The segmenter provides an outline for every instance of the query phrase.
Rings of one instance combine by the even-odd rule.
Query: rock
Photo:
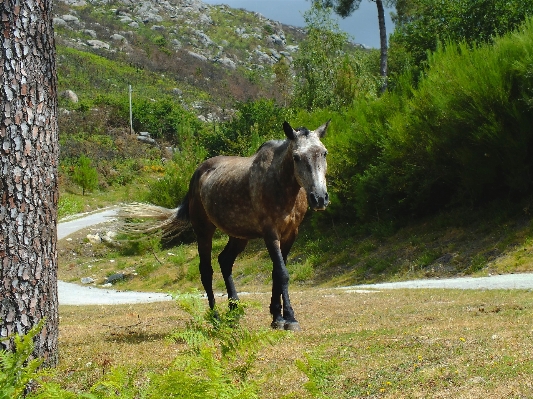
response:
[[[113,284],[119,281],[120,281],[124,280],[126,276],[125,275],[124,273],[116,273],[107,277],[106,281],[105,279],[105,284]]]
[[[158,25],[153,25],[150,29],[154,31],[157,31],[162,32],[166,31],[166,28],[164,26]]]
[[[198,22],[201,24],[211,24],[212,22],[212,20],[210,16],[206,14],[200,14],[199,19],[198,17]]]
[[[94,244],[98,244],[102,242],[101,238],[98,234],[92,235],[93,234],[88,234],[86,237],[89,242],[89,243]]]
[[[111,35],[110,38],[111,40],[119,42],[126,42],[126,38],[124,36],[114,33],[116,34]]]
[[[139,28],[139,24],[136,22],[134,21],[129,24],[130,27],[135,29]]]
[[[226,57],[222,57],[215,60],[215,62],[219,63],[231,69],[236,69],[236,63],[232,60]]]
[[[152,145],[156,145],[157,144],[155,140],[148,135],[149,136],[138,135],[137,138],[137,140],[142,142],[145,143]]]
[[[78,103],[79,100],[77,94],[71,90],[67,90],[62,92],[61,91],[60,96],[63,98],[65,98],[69,100],[74,103]]]
[[[54,17],[53,20],[53,25],[56,27],[66,27],[68,26],[67,22],[63,20],[64,19],[58,17]]]
[[[204,56],[200,54],[190,51],[188,51],[188,54],[193,57],[202,61],[207,61],[207,57]]]
[[[269,49],[270,53],[271,56],[277,61],[279,61],[282,57],[280,53],[279,53],[274,49]]]
[[[88,29],[86,29],[82,32],[93,38],[94,40],[97,36],[97,35],[96,31]]]
[[[299,47],[298,45],[288,45],[290,46],[286,46],[285,49],[287,51],[293,53],[297,51],[298,51]]]
[[[126,15],[120,17],[120,22],[125,24],[129,24],[134,21],[132,18]]]
[[[84,284],[90,284],[94,283],[95,280],[93,278],[89,277],[83,277],[85,278],[81,278],[81,283]]]
[[[61,19],[68,23],[72,23],[75,24],[79,23],[79,18],[78,18],[75,16],[68,14],[61,16]]]
[[[286,40],[284,35],[283,34],[277,35],[278,34],[273,34],[269,36],[267,40],[272,43],[276,45],[284,46],[286,44]]]
[[[192,32],[195,34],[195,35],[199,40],[202,45],[206,47],[214,44],[214,43],[205,33],[201,31],[196,30]]]
[[[110,49],[110,45],[109,44],[99,40],[89,40],[88,39],[87,44],[94,48],[99,49],[105,49],[109,50]]]
[[[159,15],[149,12],[142,16],[142,22],[146,24],[151,23],[159,23],[163,21],[163,18]]]
[[[63,2],[71,6],[77,7],[81,7],[86,5],[86,4],[85,0],[63,0]]]
[[[102,241],[103,241],[109,244],[113,244],[117,235],[117,233],[113,231],[108,231],[105,235],[101,237]]]
[[[181,47],[181,42],[177,39],[173,39],[170,41],[170,45],[171,43],[173,48],[174,47],[175,50],[179,50]]]

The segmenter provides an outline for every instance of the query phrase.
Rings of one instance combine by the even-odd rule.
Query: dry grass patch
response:
[[[292,293],[293,306],[303,329],[301,333],[282,333],[273,346],[266,345],[259,352],[247,376],[258,385],[260,398],[427,398],[518,398],[533,397],[533,298],[528,291],[395,290],[363,293],[350,293],[333,289],[309,289]],[[161,372],[188,349],[184,343],[171,342],[166,338],[176,329],[184,329],[189,316],[171,302],[144,305],[93,307],[60,307],[61,324],[59,373],[62,385],[76,390],[85,389],[114,367],[128,367],[138,383],[142,383],[148,371]],[[250,332],[265,329],[269,324],[268,306],[270,294],[243,295],[244,302],[261,303],[248,308],[242,323]]]

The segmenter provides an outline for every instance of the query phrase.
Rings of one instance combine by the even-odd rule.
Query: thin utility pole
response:
[[[129,85],[129,108],[130,126],[130,134],[131,134],[135,133],[133,131],[132,112],[132,87],[133,86]]]

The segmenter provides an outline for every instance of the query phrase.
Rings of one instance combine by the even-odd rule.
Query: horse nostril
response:
[[[318,200],[317,202],[317,198],[316,196],[313,192],[311,193],[310,194],[310,199],[313,204],[317,204]]]
[[[329,201],[329,197],[328,193],[325,193],[325,202],[328,203]]]

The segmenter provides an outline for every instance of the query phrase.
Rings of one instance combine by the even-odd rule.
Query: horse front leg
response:
[[[281,247],[279,239],[271,239],[265,238],[266,245],[273,263],[272,278],[273,282],[272,287],[272,293],[270,309],[273,319],[271,326],[276,329],[281,329],[299,331],[300,327],[294,316],[294,312],[291,305],[288,291],[289,279],[289,274],[285,264],[285,257],[282,253]]]

